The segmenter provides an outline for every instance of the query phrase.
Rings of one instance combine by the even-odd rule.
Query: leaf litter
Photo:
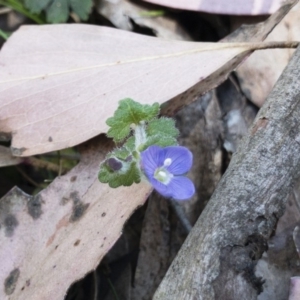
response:
[[[100,184],[96,179],[99,163],[112,146],[106,139],[101,138],[85,144],[81,162],[66,175],[59,177],[46,189],[33,199],[16,188],[0,200],[7,205],[0,212],[6,211],[2,216],[10,216],[9,220],[0,219],[1,225],[6,224],[4,229],[0,231],[3,248],[1,261],[7,262],[0,266],[0,276],[4,288],[0,292],[1,298],[6,299],[10,294],[10,299],[17,299],[21,296],[30,299],[41,299],[45,294],[50,299],[63,297],[70,284],[81,277],[96,266],[120,235],[124,223],[128,217],[139,205],[143,204],[152,189],[146,184],[113,190]],[[20,74],[18,63],[11,68],[17,71],[13,76],[16,81],[6,81],[6,87],[1,90],[15,90],[14,117],[5,122],[2,114],[1,130],[9,132],[14,125],[18,130],[23,127],[22,109],[28,108],[29,116],[34,107],[40,107],[38,123],[47,120],[50,128],[52,142],[55,141],[54,127],[71,134],[57,119],[51,120],[53,114],[48,115],[49,111],[55,110],[55,105],[49,106],[49,102],[57,92],[46,97],[52,86],[59,86],[59,78],[64,72],[74,75],[72,70],[79,68],[72,59],[68,62],[69,70],[64,65],[62,70],[55,64],[47,64],[46,69],[46,77],[36,75],[35,67],[47,51],[47,47],[39,49],[41,57],[36,57],[35,66],[24,68]],[[38,97],[29,90],[34,90],[39,96],[43,95],[46,99],[42,103],[37,102],[27,106],[29,102],[18,100],[23,98]],[[67,111],[76,108],[77,103],[58,101],[54,103]],[[80,120],[78,110],[76,115],[64,115],[68,121],[68,125],[76,127],[72,117],[77,116],[76,121]],[[81,92],[87,91],[81,82],[76,76],[70,76],[68,84],[75,80],[81,87]],[[5,53],[9,56],[18,53],[19,49],[14,46],[10,46],[11,54]],[[69,52],[67,45],[55,44],[62,48],[58,53]],[[36,28],[24,27],[20,30],[29,30],[32,38]],[[145,95],[145,90],[140,96],[144,96],[144,103],[153,103]],[[39,132],[35,137],[39,137],[38,145],[44,143]],[[78,90],[70,89],[72,96],[76,97]],[[270,29],[267,25],[267,30],[259,33],[264,37]],[[232,51],[230,59],[234,58],[239,52]],[[164,100],[160,99],[162,104],[170,93],[164,92]],[[139,83],[143,84],[142,75],[138,74]],[[80,137],[74,144],[81,142],[86,138]],[[29,121],[28,125],[33,130],[35,125]],[[42,29],[48,35],[48,25]],[[71,30],[62,25],[65,33]],[[52,62],[59,62],[59,54]],[[226,72],[232,69],[232,64],[226,68]],[[79,124],[76,130],[86,128]],[[25,149],[24,154],[28,155],[33,154]],[[30,45],[24,46],[29,54]],[[108,90],[113,90],[113,84],[108,86]],[[89,86],[94,93],[96,86]],[[206,87],[211,87],[217,83],[210,83]],[[40,85],[42,81],[47,81],[41,88]],[[109,113],[104,117],[100,114],[99,118],[105,119]],[[32,79],[21,80],[24,76]],[[84,72],[80,79],[88,75]],[[153,95],[148,87],[147,93]],[[0,55],[0,62],[3,55],[3,50]],[[57,76],[48,76],[53,72]],[[278,14],[284,15],[283,9]],[[106,235],[109,227],[110,236]],[[127,60],[131,58],[127,52]],[[5,109],[10,105],[6,102]],[[14,258],[7,261],[6,257]],[[85,125],[89,127],[85,118]],[[21,92],[16,91],[18,86]],[[110,32],[114,38],[115,33]],[[103,101],[103,106],[108,104]],[[84,260],[79,259],[84,255]],[[50,294],[55,290],[55,295]],[[74,134],[74,128],[70,131]],[[181,106],[177,104],[176,108]]]
[[[227,78],[228,74],[238,66],[258,46],[246,43],[232,44],[236,39],[227,39],[227,43],[202,43],[165,40],[98,26],[74,24],[64,25],[23,26],[11,36],[0,52],[0,92],[0,124],[1,132],[12,135],[12,153],[16,156],[26,156],[53,151],[74,146],[107,131],[108,127],[105,123],[107,116],[113,115],[121,98],[129,97],[143,104],[152,104],[154,100],[161,104],[171,99],[171,104],[164,113],[172,115],[182,107],[192,102],[198,94],[202,94],[215,87]],[[256,40],[266,35],[277,24],[293,4],[287,4],[267,21],[264,28],[259,27],[262,32],[256,35]],[[251,28],[246,30],[251,37]],[[34,38],[39,34],[39,39]]]

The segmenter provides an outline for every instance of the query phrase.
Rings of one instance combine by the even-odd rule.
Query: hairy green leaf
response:
[[[135,160],[130,163],[127,163],[126,169],[125,173],[123,169],[126,163],[124,161],[123,164],[123,168],[117,171],[113,170],[112,169],[110,165],[108,164],[108,160],[107,160],[100,166],[100,170],[98,176],[100,182],[104,183],[108,183],[111,188],[116,188],[120,186],[130,186],[134,183],[138,183],[141,181],[139,168],[138,170]]]
[[[132,136],[131,137],[130,136],[124,144],[124,147],[130,151],[134,151],[135,149],[135,138],[136,137]]]
[[[146,132],[147,132],[147,136],[151,136],[161,134],[165,135],[170,137],[177,138],[179,134],[179,130],[175,127],[175,122],[174,120],[170,118],[162,117],[162,118],[151,120],[148,124]]]
[[[155,103],[152,105],[143,105],[137,102],[136,102],[129,98],[119,101],[119,107],[115,112],[113,117],[107,119],[106,124],[111,127],[108,131],[107,136],[113,138],[115,142],[120,142],[124,140],[130,133],[130,127],[134,124],[138,125],[142,121],[150,121],[158,115],[159,111],[159,104]]]
[[[151,136],[147,139],[147,141],[146,143],[141,145],[138,150],[141,151],[142,151],[146,150],[149,146],[153,145],[157,145],[163,147],[171,146],[176,145],[178,144],[176,138],[166,135],[162,134],[159,134]]]

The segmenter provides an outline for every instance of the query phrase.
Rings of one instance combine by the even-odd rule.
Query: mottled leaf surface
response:
[[[98,181],[97,176],[100,161],[104,159],[107,151],[112,145],[103,138],[84,145],[81,162],[67,174],[58,178],[47,188],[34,197],[29,196],[16,187],[0,200],[0,299],[5,300],[29,299],[34,300],[43,300],[63,299],[66,292],[71,283],[77,280],[96,267],[104,255],[112,246],[121,234],[123,224],[137,207],[143,204],[152,188],[146,183],[113,189],[106,184],[102,184]]]

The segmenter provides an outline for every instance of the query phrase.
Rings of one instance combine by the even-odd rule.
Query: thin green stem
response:
[[[107,280],[112,291],[116,300],[119,300],[119,298],[113,285],[110,279],[107,277]]]
[[[8,39],[10,34],[9,34],[1,29],[0,30],[0,35],[3,39],[7,40]]]
[[[21,2],[13,0],[0,0],[0,5],[2,5],[8,7],[9,7],[22,14],[39,24],[45,24],[46,22],[39,16],[30,12]]]
[[[134,132],[135,138],[135,148],[139,153],[139,149],[138,151],[139,146],[147,142],[147,136],[145,128],[145,124],[141,123],[139,125],[136,125],[135,129],[134,127],[135,134]]]

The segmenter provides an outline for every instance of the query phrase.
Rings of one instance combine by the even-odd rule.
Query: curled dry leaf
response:
[[[145,183],[125,188],[112,189],[98,181],[97,174],[100,162],[111,145],[108,141],[103,138],[97,141],[91,141],[84,147],[81,162],[71,171],[67,175],[59,177],[47,188],[34,197],[29,196],[16,187],[0,200],[0,243],[1,247],[0,256],[0,300],[28,299],[32,300],[49,299],[63,299],[66,292],[71,283],[85,275],[89,271],[95,268],[104,255],[112,246],[119,237],[124,223],[136,208],[144,203],[152,189]]]
[[[201,94],[213,88],[226,79],[229,73],[258,46],[250,43],[201,43],[177,41],[169,41],[104,27],[78,24],[66,25],[22,26],[5,44],[0,53],[0,131],[1,136],[12,136],[12,153],[16,156],[27,156],[56,150],[73,146],[108,130],[105,120],[116,110],[119,99],[129,97],[143,104],[162,103],[172,99],[172,103],[163,113],[172,114]],[[256,35],[262,37],[270,31],[278,20],[272,18],[263,31]],[[276,15],[284,15],[287,6]]]
[[[243,91],[247,97],[247,98],[260,107],[264,102],[272,88],[290,59],[295,50],[292,49],[276,49],[272,50],[265,50],[256,52],[243,64],[238,68],[237,72],[241,85]],[[266,41],[293,40],[300,40],[300,21],[299,17],[300,11],[300,3],[298,3],[286,16],[278,25],[266,39]]]
[[[152,29],[156,36],[163,38],[177,40],[191,40],[191,38],[187,32],[180,26],[176,20],[167,16],[159,16],[151,17],[151,13],[155,8],[143,5],[143,3],[134,3],[130,1],[126,0],[119,0],[115,1],[105,0],[100,0],[97,4],[97,11],[111,21],[117,28],[132,31],[134,27],[132,21],[140,26]]]
[[[262,0],[258,1],[252,0],[226,0],[228,1],[220,0],[188,0],[190,1],[182,0],[143,0],[145,1],[165,6],[179,9],[199,11],[208,13],[219,14],[242,15],[260,15],[271,14],[275,12],[282,4],[285,0]]]

